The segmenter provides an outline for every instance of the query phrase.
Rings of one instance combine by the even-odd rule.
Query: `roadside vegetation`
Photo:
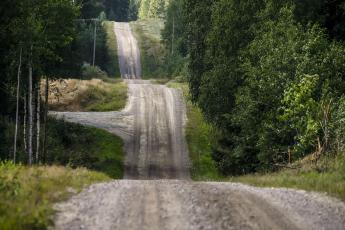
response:
[[[191,174],[192,179],[198,181],[203,181],[220,180],[223,178],[217,169],[216,164],[212,157],[212,139],[213,137],[212,132],[214,131],[211,125],[206,122],[199,108],[194,104],[190,100],[189,96],[189,92],[187,83],[180,83],[175,81],[171,81],[167,83],[167,87],[176,88],[182,90],[185,99],[187,112],[187,121],[185,133],[188,147],[189,155],[192,163]]]
[[[49,148],[47,151],[46,162],[50,165],[65,165],[73,168],[82,167],[105,173],[110,177],[114,179],[121,179],[123,176],[123,162],[124,158],[123,147],[123,143],[122,139],[106,131],[95,128],[67,122],[50,118],[48,122],[48,140],[47,140]]]
[[[2,162],[0,166],[0,228],[3,230],[16,230],[22,229],[29,230],[37,229],[46,229],[53,224],[51,217],[54,213],[53,204],[66,199],[72,195],[80,191],[84,187],[93,183],[107,181],[111,178],[104,174],[88,170],[84,168],[73,169],[68,167],[50,166],[39,166],[29,167],[18,164],[16,165],[10,162]]]
[[[109,59],[107,65],[107,71],[109,76],[119,78],[121,77],[119,66],[117,51],[117,42],[116,37],[114,31],[114,22],[110,21],[104,21],[103,24],[106,34],[106,45]]]
[[[209,1],[176,0],[168,9],[163,36],[164,45],[173,50],[174,54],[186,59],[188,67],[186,77],[189,85],[190,99],[201,109],[204,119],[216,130],[212,138],[212,157],[216,163],[218,170],[225,176],[241,175],[254,173],[275,172],[283,167],[287,167],[309,155],[313,155],[316,162],[344,152],[345,133],[343,122],[345,118],[344,107],[345,83],[345,45],[345,34],[343,30],[345,19],[345,4],[341,1],[317,1],[311,0],[297,1],[293,0],[289,1],[272,0],[266,1],[241,1],[225,0]],[[344,158],[334,158],[340,161]]]
[[[132,22],[130,24],[132,31],[138,42],[139,47],[141,56],[142,73],[144,79],[157,78],[168,77],[164,70],[164,57],[165,49],[161,41],[161,31],[164,25],[163,20],[155,18],[150,19],[144,19]]]
[[[50,109],[57,111],[96,111],[100,112],[111,111],[119,111],[125,107],[127,99],[127,84],[121,80],[117,79],[103,78],[104,80],[99,79],[85,80],[67,79],[65,80],[61,79],[56,81],[50,82],[50,88],[48,100]]]
[[[324,157],[316,163],[311,161],[307,162],[300,161],[293,164],[290,169],[284,169],[274,173],[268,173],[254,174],[235,177],[230,177],[227,181],[239,182],[261,187],[285,187],[310,191],[324,192],[332,196],[337,197],[345,201],[345,153],[340,153],[335,156]]]
[[[221,174],[216,166],[216,162],[212,157],[212,149],[213,141],[215,141],[216,131],[211,124],[207,123],[199,108],[190,101],[188,91],[188,84],[171,81],[166,85],[183,90],[186,102],[188,119],[186,127],[186,138],[190,157],[192,162],[191,175],[193,180],[200,181],[222,181],[237,182],[262,187],[284,187],[311,191],[324,192],[332,196],[345,200],[345,153],[322,156],[318,161],[313,153],[289,165],[281,165],[281,169],[274,172],[267,171],[255,174],[249,174],[241,176],[226,176]]]

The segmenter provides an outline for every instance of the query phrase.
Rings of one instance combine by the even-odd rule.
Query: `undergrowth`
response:
[[[310,191],[326,192],[328,194],[339,198],[345,201],[345,153],[340,153],[335,156],[325,156],[316,164],[312,163],[307,165],[300,165],[297,163],[296,169],[285,169],[275,173],[255,174],[229,178],[230,181],[235,182],[239,182],[261,187],[285,187]]]
[[[161,77],[166,77],[164,62],[165,49],[161,42],[161,30],[163,29],[164,25],[163,21],[159,19],[144,19],[129,23],[130,24],[132,31],[138,42],[139,47],[141,56],[142,72],[143,78],[146,79]]]
[[[124,156],[123,149],[123,141],[118,137],[106,131],[99,129],[66,122],[62,120],[57,120],[50,118],[48,125],[48,147],[47,151],[48,157],[47,159],[49,164],[64,165],[68,165],[73,168],[80,167],[85,167],[92,170],[102,172],[115,179],[121,179],[123,176],[123,160]]]
[[[106,65],[107,71],[109,75],[115,77],[120,78],[121,76],[119,68],[119,65],[117,51],[117,42],[114,30],[114,22],[110,21],[106,21],[102,23],[106,33],[106,45],[109,59],[107,64]]]
[[[51,218],[54,213],[53,204],[66,199],[73,194],[79,191],[84,187],[93,183],[110,180],[110,178],[104,174],[96,172],[90,171],[84,168],[72,169],[67,167],[49,166],[39,166],[30,167],[19,165],[15,165],[10,162],[0,163],[0,229],[5,230],[18,230],[44,229],[53,224]]]

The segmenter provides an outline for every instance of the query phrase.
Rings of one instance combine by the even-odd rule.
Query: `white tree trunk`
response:
[[[40,138],[40,95],[40,81],[38,81],[37,86],[37,111],[36,109],[37,124],[36,122],[37,126],[36,131],[37,131],[36,140],[37,141],[36,146],[36,162],[38,165],[39,161],[39,156]]]
[[[30,59],[29,64],[29,76],[28,103],[29,117],[28,123],[29,127],[28,142],[28,161],[29,165],[32,165],[33,151],[33,140],[32,142],[33,136],[33,107],[32,103],[33,93],[32,86],[33,82],[32,71],[32,64]]]
[[[48,75],[46,75],[45,84],[45,95],[44,118],[44,134],[43,139],[42,156],[42,161],[44,165],[46,163],[47,155],[47,150],[46,146],[47,138],[47,116],[49,108],[48,107],[48,102],[49,86],[49,82]]]
[[[24,145],[25,153],[27,153],[27,97],[25,92],[24,97],[24,111],[23,132]]]
[[[13,161],[15,163],[16,163],[16,159],[17,145],[18,125],[19,119],[19,101],[20,83],[21,68],[22,58],[22,47],[20,50],[19,61],[17,75],[17,93],[16,98],[17,96],[16,107],[16,120],[15,127],[14,144]]]

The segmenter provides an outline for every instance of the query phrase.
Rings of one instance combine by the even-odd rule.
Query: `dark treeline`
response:
[[[239,174],[273,169],[299,159],[312,152],[316,158],[325,153],[330,154],[344,150],[344,119],[345,105],[344,101],[345,83],[345,3],[341,0],[223,0],[174,0],[168,9],[166,25],[163,35],[166,46],[171,48],[171,54],[183,59],[188,59],[188,68],[187,75],[192,100],[200,106],[206,119],[216,127],[217,142],[213,147],[213,156],[223,174]]]

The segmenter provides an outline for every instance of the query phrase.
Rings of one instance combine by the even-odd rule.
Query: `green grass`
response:
[[[97,111],[101,112],[110,111],[118,111],[124,108],[126,104],[127,98],[127,84],[122,81],[120,82],[110,84],[106,87],[100,87],[94,86],[89,88],[81,95],[80,102],[82,108],[86,111]]]
[[[106,131],[99,129],[66,122],[62,120],[49,119],[48,128],[48,163],[58,165],[68,165],[74,168],[77,167],[85,167],[92,170],[102,172],[115,179],[119,179],[123,178],[123,161],[124,157],[123,148],[123,141],[118,137]]]
[[[211,150],[212,131],[212,127],[206,123],[199,108],[193,104],[191,102],[188,98],[188,87],[186,83],[169,82],[167,85],[170,87],[182,89],[186,102],[187,111],[187,115],[188,119],[186,127],[186,138],[188,146],[189,154],[191,161],[192,161],[191,176],[193,180],[202,181],[215,180],[219,180],[222,178],[217,169],[214,161],[211,156],[212,148]]]
[[[142,73],[144,79],[157,78],[166,77],[164,71],[164,61],[165,51],[164,47],[161,42],[161,31],[164,27],[164,21],[160,19],[144,19],[129,23],[138,43],[141,55]]]
[[[46,167],[28,167],[19,165],[15,165],[9,162],[4,163],[0,163],[0,229],[5,230],[12,230],[21,229],[25,230],[38,229],[45,229],[52,224],[52,216],[54,212],[52,207],[54,203],[64,200],[71,196],[74,192],[78,192],[84,187],[93,183],[111,180],[104,174],[91,171],[82,168],[74,169],[63,167],[54,166]]]
[[[108,53],[109,59],[109,63],[107,63],[107,71],[111,76],[119,78],[121,77],[119,66],[117,51],[117,42],[116,37],[114,31],[114,22],[110,21],[105,21],[104,23],[103,21],[103,26],[106,32],[106,45]]]
[[[296,169],[288,169],[273,173],[250,175],[229,178],[230,181],[235,182],[239,182],[261,187],[285,187],[305,190],[310,191],[326,192],[328,194],[339,198],[345,201],[345,154],[338,154],[336,157],[324,157],[317,165],[312,167]]]

